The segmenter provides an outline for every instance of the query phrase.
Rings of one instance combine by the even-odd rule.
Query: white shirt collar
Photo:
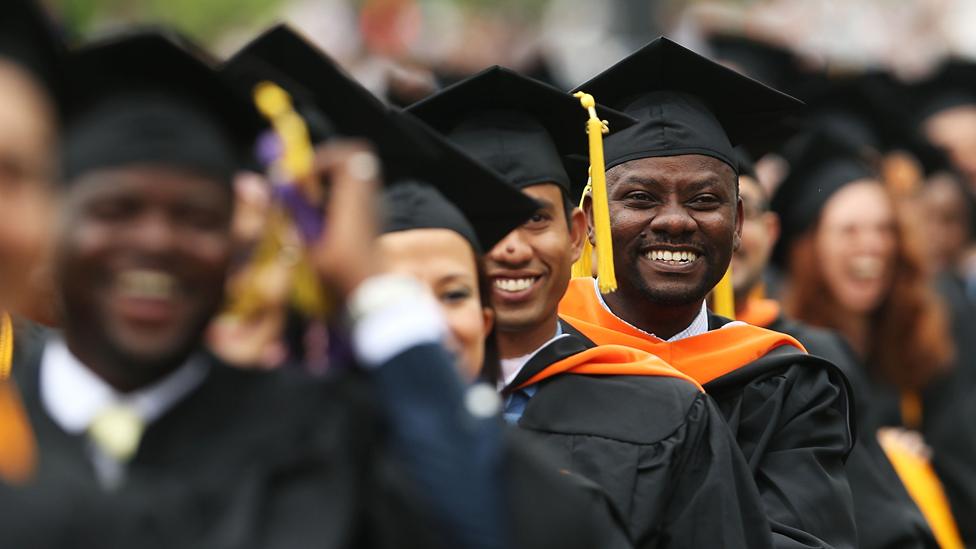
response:
[[[526,364],[537,354],[543,349],[559,338],[570,335],[562,332],[561,326],[558,321],[555,336],[531,353],[517,357],[506,359],[501,359],[502,378],[498,383],[499,390],[507,386],[513,382]]]
[[[708,332],[708,318],[707,307],[704,300],[700,311],[693,320],[690,325],[670,338],[665,340],[667,342],[673,342],[703,334]],[[616,316],[606,303],[603,297],[599,290],[598,281],[594,279],[594,290],[601,304],[607,311]],[[655,335],[644,331],[628,323],[628,325],[641,332],[658,339],[663,339]],[[622,318],[620,320],[626,323]]]
[[[116,405],[127,405],[148,424],[162,416],[203,382],[209,368],[205,361],[192,358],[177,369],[151,385],[129,393],[120,393],[92,372],[73,355],[60,337],[47,341],[43,354],[40,375],[40,392],[43,405],[50,416],[62,429],[71,434],[84,433],[97,416],[109,407]]]

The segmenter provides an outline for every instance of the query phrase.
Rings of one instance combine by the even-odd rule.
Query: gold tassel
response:
[[[586,127],[589,142],[590,178],[584,194],[588,191],[592,196],[594,224],[594,237],[597,256],[597,274],[600,292],[605,294],[615,291],[617,287],[613,262],[612,239],[608,206],[603,145],[603,135],[609,133],[607,122],[599,119],[596,112],[596,103],[593,96],[582,92],[578,92],[573,96],[579,98],[582,106],[589,114]],[[592,248],[587,243],[580,261],[573,267],[573,274],[584,273],[579,276],[592,276],[590,266]]]
[[[27,414],[14,383],[10,378],[14,340],[11,317],[5,312],[0,319],[0,479],[10,484],[24,484],[32,478],[36,468],[37,458],[36,442]]]
[[[330,310],[330,300],[322,288],[308,257],[298,241],[293,223],[284,207],[273,205],[266,227],[248,264],[242,274],[241,280],[232,290],[225,314],[247,319],[259,314],[269,304],[276,305],[274,297],[265,295],[259,281],[263,272],[279,261],[289,267],[289,302],[301,313],[316,318],[324,316]],[[284,153],[273,168],[283,178],[300,186],[302,192],[311,203],[319,203],[323,198],[323,191],[311,176],[313,171],[314,151],[307,125],[295,109],[289,93],[276,84],[264,80],[256,86],[253,93],[255,105],[268,120],[282,143]]]
[[[715,314],[734,320],[735,318],[735,306],[734,291],[732,283],[732,268],[731,264],[722,278],[712,291],[712,309]]]

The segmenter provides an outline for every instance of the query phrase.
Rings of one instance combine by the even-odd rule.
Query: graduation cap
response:
[[[580,196],[587,177],[587,165],[572,158],[593,158],[594,147],[602,151],[602,133],[632,126],[635,121],[623,114],[597,105],[593,97],[577,97],[496,65],[408,108],[408,111],[449,137],[455,144],[499,173],[512,185],[519,188],[546,183],[556,184],[562,189],[565,197]],[[609,233],[609,219],[605,204],[605,187],[601,182],[595,196],[596,239],[599,258],[599,276],[602,291],[614,291],[616,285],[612,262],[612,246]],[[587,246],[574,270],[576,276],[589,276],[592,249]],[[599,169],[601,181],[605,170]]]
[[[0,21],[0,58],[12,61],[32,73],[54,98],[60,97],[63,85],[62,78],[64,47],[52,24],[40,7],[32,0],[7,0],[4,5],[4,14]]]
[[[835,193],[850,183],[865,179],[875,179],[879,176],[870,161],[848,143],[835,139],[833,135],[820,131],[804,135],[802,143],[797,144],[789,158],[790,171],[773,196],[770,204],[771,210],[779,215],[781,222],[781,235],[773,251],[772,261],[780,266],[785,266],[789,248],[794,240],[815,224],[824,206]]]
[[[700,154],[713,157],[736,169],[733,145],[781,137],[785,117],[798,111],[803,105],[800,101],[710,60],[662,36],[577,88],[598,97],[601,102],[638,119],[637,125],[609,136],[606,143],[606,165],[608,169],[625,162],[641,158]]]
[[[68,183],[90,170],[136,163],[166,164],[196,171],[229,183],[235,171],[243,166],[264,123],[251,102],[245,99],[216,72],[213,62],[203,51],[181,37],[162,30],[140,30],[96,43],[75,52],[69,59],[68,81],[70,86],[69,121],[63,157],[64,178]]]
[[[945,61],[931,77],[913,86],[914,98],[914,108],[918,122],[947,109],[963,106],[976,106],[976,62],[959,58],[952,58]]]
[[[706,37],[706,41],[712,53],[710,57],[723,65],[738,71],[767,85],[778,89],[785,90],[797,83],[803,73],[799,57],[788,49],[768,41],[750,37],[745,35],[726,32],[715,32]]]
[[[306,120],[318,119],[321,132],[312,131],[314,140],[322,141],[331,137],[364,138],[372,143],[381,161],[385,181],[389,184],[411,181],[431,184],[451,202],[458,205],[475,228],[481,245],[488,249],[535,212],[539,205],[507,184],[495,173],[471,158],[421,123],[401,112],[392,110],[357,82],[322,52],[286,25],[277,25],[247,44],[224,65],[223,72],[247,92],[264,79],[273,81],[287,91],[295,101],[297,110]]]
[[[588,138],[586,132],[587,113],[581,106],[579,99],[547,84],[533,80],[503,67],[494,66],[409,107],[407,111],[448,137],[455,144],[504,176],[509,183],[519,188],[545,183],[557,183],[569,197],[573,180],[585,179],[586,167],[576,163],[565,164],[567,157],[576,156],[582,158],[588,155]],[[612,132],[634,125],[635,120],[619,112],[597,106],[598,117],[607,121]],[[582,173],[571,177],[569,172],[575,170]]]
[[[384,193],[386,215],[382,230],[383,234],[418,229],[447,229],[455,232],[465,239],[479,255],[485,251],[472,224],[465,216],[459,208],[449,201],[431,185],[418,182],[406,182],[388,188]]]
[[[755,170],[755,163],[754,159],[747,149],[741,146],[734,147],[734,151],[739,177],[746,176],[758,180],[757,174]]]

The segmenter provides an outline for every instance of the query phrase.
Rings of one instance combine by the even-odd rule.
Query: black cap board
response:
[[[803,71],[799,57],[787,48],[762,39],[729,32],[715,32],[708,35],[706,40],[711,52],[710,58],[767,85],[784,91],[796,84]]]
[[[708,59],[662,36],[575,89],[592,94],[603,103],[638,119],[636,126],[608,135],[605,147],[606,169],[639,158],[698,154],[714,157],[737,169],[732,146],[770,138],[781,132],[783,119],[803,107],[802,102]]]
[[[449,201],[431,185],[417,182],[407,182],[389,187],[384,193],[385,207],[385,217],[382,234],[419,229],[447,229],[455,232],[469,242],[476,253],[480,255],[484,251],[475,229],[459,208]]]
[[[586,167],[575,163],[565,164],[568,156],[588,157],[586,125],[589,114],[581,107],[580,100],[565,92],[502,67],[495,66],[451,86],[436,94],[409,107],[408,111],[448,137],[455,144],[505,177],[509,183],[519,188],[545,183],[555,183],[569,193],[572,182],[580,174],[570,174],[567,170],[582,170],[585,179]],[[597,115],[607,122],[611,132],[632,126],[636,121],[623,114],[597,105]]]
[[[794,240],[815,224],[824,206],[834,194],[848,184],[865,179],[875,179],[879,177],[869,160],[849,144],[835,139],[833,135],[823,132],[812,132],[803,137],[803,142],[796,145],[793,155],[789,158],[790,172],[775,192],[770,203],[771,209],[779,215],[781,222],[781,235],[773,251],[772,262],[785,267],[788,251]]]
[[[307,119],[312,115],[329,131],[318,136],[319,140],[330,137],[363,138],[369,140],[380,158],[385,183],[396,184],[410,181],[432,185],[462,212],[474,227],[482,250],[489,249],[539,209],[535,202],[507,184],[500,176],[467,155],[421,122],[402,112],[389,108],[351,77],[322,52],[286,25],[277,25],[248,44],[225,64],[224,72],[246,91],[262,80],[271,80],[287,91],[295,100],[297,110]]]
[[[976,62],[960,58],[952,58],[945,61],[931,77],[913,86],[915,101],[914,105],[917,121],[921,122],[925,119],[940,112],[951,108],[965,106],[976,106]]]
[[[254,107],[220,76],[206,53],[179,36],[160,30],[140,30],[90,45],[73,53],[69,60],[69,116],[63,159],[63,177],[69,183],[88,171],[137,163],[170,165],[195,171],[229,183],[235,171],[243,166],[264,123]]]
[[[4,13],[0,21],[0,57],[13,62],[27,70],[57,99],[63,91],[62,73],[63,67],[64,47],[52,23],[34,0],[7,0],[4,4]]]

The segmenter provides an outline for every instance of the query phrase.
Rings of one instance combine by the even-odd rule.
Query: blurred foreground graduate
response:
[[[295,98],[297,111],[321,124],[311,130],[315,141],[331,132],[368,138],[377,148],[387,180],[401,182],[386,193],[386,217],[378,244],[378,260],[385,271],[405,273],[428,284],[446,319],[445,345],[454,352],[456,366],[465,382],[492,375],[498,369],[488,296],[480,284],[481,250],[497,241],[531,215],[537,205],[414,120],[390,112],[324,54],[286,26],[276,26],[247,45],[226,64],[223,70],[246,89],[264,78],[278,83]],[[461,404],[457,383],[417,382],[433,375],[401,367],[372,371],[389,419],[394,460],[386,460],[381,485],[403,488],[401,493],[415,493],[399,507],[385,508],[386,518],[415,523],[414,500],[427,501],[445,524],[462,533],[460,539],[431,532],[408,539],[392,539],[397,547],[414,546],[618,547],[629,546],[624,530],[596,485],[558,470],[527,441],[500,430],[500,422],[486,420],[478,432],[463,422],[453,421]],[[375,352],[417,329],[416,311],[407,306],[389,313],[397,317],[397,330],[367,328],[357,331],[357,347]],[[472,386],[464,400],[488,417],[497,412],[498,404],[493,388]],[[415,482],[403,482],[404,475],[389,475],[406,463]],[[504,517],[491,507],[493,499],[504,506]],[[423,148],[433,148],[437,154],[422,154]],[[416,242],[423,247],[418,260]]]
[[[845,375],[826,360],[810,357],[792,337],[715,316],[706,309],[704,298],[726,273],[733,252],[739,243],[742,217],[733,144],[767,137],[785,115],[801,106],[796,100],[716,64],[662,37],[578,88],[638,119],[638,124],[608,137],[606,156],[608,195],[618,289],[602,295],[594,279],[573,279],[559,313],[596,344],[621,344],[652,352],[700,383],[719,404],[751,468],[778,547],[855,547],[857,543],[850,489],[843,464],[853,444],[851,399]],[[583,205],[592,220],[591,200]]]
[[[859,548],[867,549],[939,547],[929,525],[908,493],[878,442],[875,430],[866,426],[872,416],[872,393],[863,369],[850,347],[836,332],[812,326],[787,316],[779,302],[764,296],[763,276],[780,233],[780,219],[770,208],[770,201],[755,172],[752,159],[740,146],[735,150],[739,164],[739,184],[744,213],[741,242],[732,259],[733,279],[737,320],[793,336],[812,354],[829,360],[843,370],[852,386],[859,429],[857,442],[846,464],[854,502]]]
[[[410,108],[411,112],[442,132],[470,154],[503,175],[509,183],[540,203],[531,219],[507,235],[487,253],[486,269],[496,313],[502,376],[498,383],[505,400],[505,417],[552,451],[557,465],[599,483],[626,519],[636,547],[762,547],[770,545],[769,528],[750,473],[717,407],[697,383],[651,354],[615,345],[598,346],[557,315],[557,308],[569,282],[572,266],[582,252],[586,230],[584,214],[570,200],[571,179],[563,162],[570,155],[587,155],[586,112],[572,95],[497,67],[465,80]],[[616,112],[601,110],[612,130],[624,129],[633,122]]]
[[[313,249],[319,276],[350,304],[354,347],[374,386],[354,374],[319,382],[285,373],[246,372],[227,367],[200,349],[203,328],[219,306],[230,249],[231,179],[259,125],[253,113],[200,57],[160,33],[141,33],[89,48],[77,54],[72,67],[99,87],[75,89],[76,113],[67,138],[64,166],[67,193],[56,257],[65,315],[64,336],[52,334],[25,347],[18,377],[37,436],[40,460],[34,482],[2,502],[9,525],[0,531],[4,547],[404,547],[464,547],[627,546],[624,536],[587,538],[596,515],[587,504],[598,503],[608,526],[616,526],[598,492],[546,469],[536,476],[554,481],[537,485],[554,503],[506,522],[501,477],[506,465],[498,420],[488,408],[468,405],[449,356],[440,345],[445,328],[440,313],[422,285],[410,278],[377,274],[373,254],[375,193],[380,162],[359,144],[335,142],[316,152],[316,174],[331,181],[327,228]],[[401,136],[399,145],[421,165],[450,165],[450,169],[423,176],[434,183],[491,173],[448,149],[417,145]],[[52,487],[60,489],[62,513],[50,502],[36,503],[34,493]],[[561,505],[580,514],[574,518],[550,513]],[[497,230],[505,233],[522,220],[517,216]],[[520,524],[538,537],[521,536]],[[568,519],[576,528],[558,529]]]

